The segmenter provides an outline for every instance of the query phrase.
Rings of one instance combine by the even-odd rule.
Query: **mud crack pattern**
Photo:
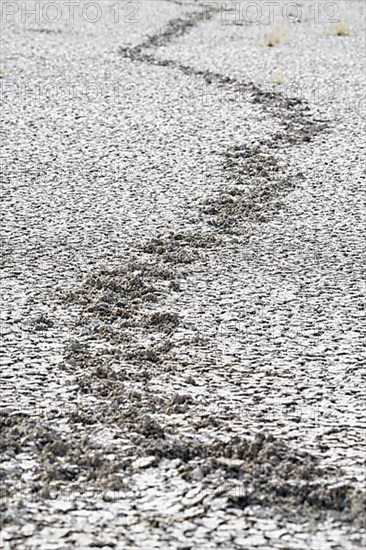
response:
[[[146,104],[101,105],[94,114],[88,105],[77,104],[77,117],[72,108],[60,133],[84,148],[61,147],[64,156],[49,158],[38,189],[31,186],[40,159],[33,160],[27,137],[20,147],[9,124],[4,176],[12,194],[6,218],[4,305],[15,303],[15,312],[5,307],[3,331],[8,349],[4,362],[4,404],[1,420],[1,507],[4,548],[147,548],[226,548],[355,548],[363,546],[365,494],[364,489],[364,413],[361,381],[364,374],[362,257],[365,251],[359,233],[363,218],[358,162],[361,147],[351,137],[360,120],[356,114],[337,129],[331,111],[315,108],[305,98],[267,89],[231,69],[226,74],[206,52],[206,67],[187,44],[202,39],[202,53],[209,51],[212,37],[223,32],[219,20],[205,23],[195,2],[159,2],[144,5],[147,17],[120,48],[121,36],[96,25],[92,30],[101,59],[95,64],[80,20],[71,39],[70,70],[78,74],[80,53],[100,77],[101,63],[117,75],[122,71],[144,86],[145,98],[160,123],[152,122]],[[341,150],[336,131],[348,145],[352,179],[334,165],[322,179],[322,159],[332,145],[336,155]],[[35,38],[34,59],[42,60],[44,39],[58,45],[67,29],[25,28]],[[196,106],[203,86],[215,86],[214,110]],[[31,127],[42,115],[43,106],[33,99],[27,104],[20,98]],[[20,182],[21,166],[13,172],[8,158],[19,150],[31,165]],[[81,158],[92,166],[83,184],[79,171]],[[224,30],[235,42],[240,25],[227,25]],[[45,154],[43,136],[37,134],[34,152]],[[73,166],[72,175],[60,176],[66,158]],[[131,131],[133,145],[119,132],[120,126]],[[20,227],[14,247],[10,238],[15,224]],[[57,102],[49,107],[54,115],[64,105]],[[10,32],[21,36],[15,19]],[[13,214],[17,200],[22,206],[19,214]],[[50,221],[58,210],[60,225]],[[180,165],[178,176],[168,161]],[[354,198],[350,209],[345,194]],[[53,182],[62,183],[62,195]],[[55,64],[65,69],[62,57]],[[84,123],[74,132],[79,117]]]

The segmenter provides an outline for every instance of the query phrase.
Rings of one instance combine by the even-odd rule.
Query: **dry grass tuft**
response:
[[[283,74],[279,73],[272,75],[270,79],[270,83],[275,86],[279,86],[283,85],[285,80]]]
[[[280,26],[274,26],[271,30],[269,34],[265,37],[265,43],[264,41],[265,46],[270,47],[274,47],[279,46],[284,43],[287,39],[288,38],[288,34],[287,30]]]
[[[349,36],[350,34],[350,30],[348,22],[345,20],[340,20],[340,21],[336,23],[330,34],[333,36]]]
[[[301,16],[299,16],[297,9],[296,11],[290,8],[287,12],[286,14],[288,18],[290,18],[292,19],[291,23],[292,22],[300,23],[301,21]]]

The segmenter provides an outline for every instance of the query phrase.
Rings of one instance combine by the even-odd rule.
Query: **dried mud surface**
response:
[[[65,192],[59,196],[52,183],[61,174],[56,155],[39,192],[32,189],[32,169],[21,182],[6,162],[18,146],[10,128],[4,175],[15,198],[9,204],[4,245],[4,319],[3,404],[0,423],[1,544],[5,549],[127,548],[206,549],[273,548],[361,548],[365,542],[364,439],[363,377],[365,364],[362,267],[364,248],[360,232],[363,220],[358,162],[362,148],[351,136],[365,124],[358,112],[340,127],[341,140],[331,111],[279,90],[268,91],[256,82],[215,70],[208,57],[203,69],[183,40],[195,40],[204,22],[197,3],[160,1],[147,15],[138,41],[134,33],[123,47],[112,42],[103,50],[104,28],[92,28],[105,63],[112,58],[111,69],[145,81],[146,95],[163,80],[169,104],[161,119],[172,123],[171,136],[160,124],[147,143],[149,123],[145,106],[130,105],[123,115],[135,141],[119,178],[103,163],[106,156],[113,166],[114,122],[119,106],[104,105],[80,155],[88,160],[90,142],[97,141],[96,169],[103,168],[100,180],[90,171],[84,185],[75,171],[71,179],[60,177]],[[244,94],[246,101],[233,105],[214,97],[220,117],[206,111],[201,119],[194,94],[203,86],[215,86],[223,93]],[[338,155],[346,140],[351,177],[325,162],[323,155],[333,148]],[[38,34],[38,40],[59,40],[64,30],[42,28],[21,30]],[[60,209],[66,233],[57,233],[50,219]],[[190,93],[176,97],[174,85],[178,80]],[[180,165],[179,176],[165,164],[170,157]],[[38,107],[33,110],[24,115],[37,123]],[[72,157],[77,169],[80,158],[59,140]],[[20,149],[25,158],[29,152],[28,136]],[[23,202],[20,214],[11,214],[20,197]],[[10,238],[15,226],[19,227],[19,242]],[[84,118],[90,108],[76,104]],[[249,116],[243,131],[239,123],[244,115]],[[180,60],[187,50],[192,64]],[[52,189],[50,205],[42,195]],[[110,127],[105,129],[104,116],[111,116]],[[227,25],[227,32],[236,32],[237,25]]]

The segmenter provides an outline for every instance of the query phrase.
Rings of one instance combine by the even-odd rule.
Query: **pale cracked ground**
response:
[[[100,1],[100,22],[86,22],[76,6],[74,22],[69,20],[65,2],[58,2],[62,17],[52,24],[52,8],[37,23],[31,16],[21,21],[22,2],[10,2],[16,13],[3,21],[1,50],[3,222],[1,421],[1,548],[49,550],[103,548],[132,549],[347,549],[364,547],[365,427],[364,394],[365,352],[365,307],[364,68],[365,7],[363,1],[300,3],[301,20],[289,24],[280,13],[285,1],[274,9],[280,44],[272,48],[265,45],[272,30],[265,2],[256,2],[263,14],[255,25],[234,17],[226,1],[226,24],[219,13],[204,21],[199,2],[158,0],[139,2],[138,9],[122,3],[117,23],[115,1]],[[343,36],[335,36],[333,19],[345,19]]]

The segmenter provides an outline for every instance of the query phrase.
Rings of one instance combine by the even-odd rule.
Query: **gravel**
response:
[[[38,11],[32,17],[21,2],[4,3],[2,14],[1,94],[3,207],[2,256],[2,407],[0,421],[1,547],[5,549],[131,548],[196,549],[351,549],[365,546],[365,419],[363,382],[365,377],[365,198],[364,5],[362,1],[299,3],[300,10],[286,2],[275,2],[273,15],[266,2],[205,3],[180,0],[78,3],[71,18],[68,2],[26,2]]]

